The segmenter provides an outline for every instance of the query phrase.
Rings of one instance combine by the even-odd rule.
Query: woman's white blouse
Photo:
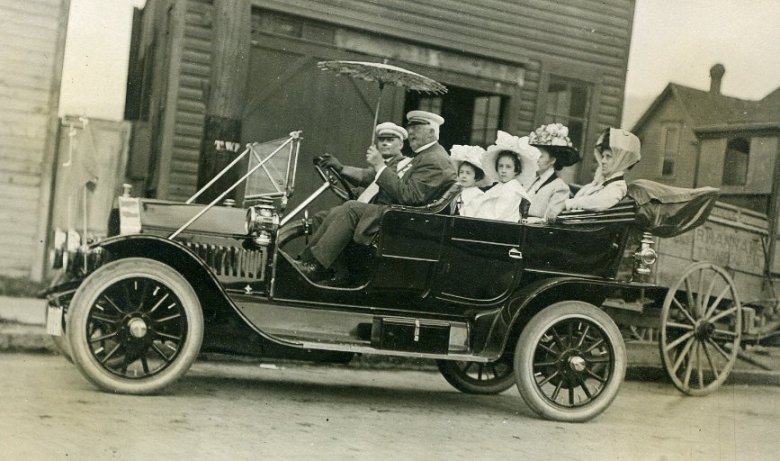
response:
[[[605,187],[604,181],[593,182],[584,186],[577,192],[573,198],[565,200],[565,209],[570,210],[577,209],[598,211],[607,209],[615,205],[627,195],[627,185],[626,181],[622,179],[608,183]],[[606,180],[623,175],[623,172],[618,172]]]

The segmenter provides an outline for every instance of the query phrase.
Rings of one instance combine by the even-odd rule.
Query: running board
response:
[[[469,324],[464,321],[434,319],[417,317],[384,315],[367,312],[360,313],[330,310],[319,308],[272,304],[263,302],[244,302],[237,300],[238,307],[248,320],[259,330],[275,338],[313,349],[414,357],[445,358],[456,360],[489,361],[469,354]]]
[[[369,346],[346,344],[338,344],[319,342],[309,342],[305,341],[301,343],[304,348],[308,349],[347,352],[378,355],[418,358],[477,362],[486,363],[495,359],[483,356],[479,356],[463,353],[451,353],[447,354],[427,353],[381,349],[376,348]]]

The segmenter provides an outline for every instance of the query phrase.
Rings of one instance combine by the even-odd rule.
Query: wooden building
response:
[[[42,278],[51,196],[52,170],[58,124],[57,116],[66,31],[70,0],[38,0],[32,1],[0,0],[0,44],[0,135],[0,256],[0,274],[37,279]]]
[[[780,246],[778,242],[778,230],[780,226],[780,107],[780,87],[758,101],[740,99],[723,95],[720,90],[725,68],[717,63],[710,71],[710,90],[706,91],[670,83],[654,101],[632,129],[642,140],[642,161],[629,172],[630,177],[649,179],[680,187],[698,187],[709,186],[721,188],[720,200],[741,209],[743,214],[761,217],[768,222],[767,240],[764,244],[769,273],[780,275]]]
[[[431,97],[388,86],[383,92],[380,119],[402,123],[405,111],[420,108],[439,112],[447,119],[441,130],[441,144],[491,144],[498,128],[523,136],[542,122],[559,121],[568,125],[576,145],[589,153],[599,130],[620,124],[635,0],[528,0],[471,2],[466,0],[382,0],[150,0],[135,14],[125,117],[135,123],[128,174],[145,195],[169,199],[187,199],[211,172],[233,154],[213,151],[214,139],[244,143],[284,137],[292,130],[303,130],[302,157],[295,203],[320,183],[307,162],[315,155],[330,152],[348,163],[361,164],[370,139],[374,105],[379,91],[377,85],[317,70],[317,61],[341,59],[387,62],[427,75],[447,85],[450,91],[442,97]],[[592,155],[585,155],[583,162],[565,173],[569,180],[588,182],[594,168]]]

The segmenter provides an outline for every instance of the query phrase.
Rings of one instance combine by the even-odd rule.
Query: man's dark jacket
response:
[[[416,154],[412,160],[409,168],[403,176],[399,178],[394,168],[385,168],[376,180],[379,190],[372,203],[378,205],[387,205],[396,204],[414,206],[420,206],[425,205],[439,198],[456,181],[456,173],[446,150],[437,143]],[[354,235],[354,239],[357,243],[369,244],[378,230],[379,222],[386,207],[376,206],[366,210],[357,225]]]

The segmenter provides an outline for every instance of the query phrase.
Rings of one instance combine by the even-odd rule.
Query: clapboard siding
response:
[[[443,50],[449,53],[523,70],[523,85],[507,93],[510,109],[503,123],[517,133],[530,131],[544,118],[539,103],[550,75],[584,80],[590,83],[598,100],[594,102],[586,141],[592,145],[597,130],[607,126],[619,126],[622,110],[627,63],[632,30],[635,0],[463,0],[252,0],[252,7],[298,16],[383,40],[397,41],[401,47],[411,45],[424,49]],[[197,180],[197,167],[211,75],[213,24],[214,20],[212,0],[148,0],[146,10],[156,9],[154,27],[160,28],[162,5],[175,5],[181,29],[174,42],[176,61],[170,75],[175,75],[175,82],[170,82],[166,111],[173,111],[172,119],[163,128],[168,148],[161,153],[165,158],[160,198],[183,199],[194,193]],[[328,43],[316,43],[303,39],[296,42],[303,47],[341,46]],[[346,47],[338,51],[358,51]],[[254,45],[265,43],[261,37]],[[147,28],[152,19],[145,17]],[[420,63],[407,63],[412,67]]]
[[[179,84],[176,101],[176,119],[174,127],[173,146],[171,153],[171,166],[169,180],[169,199],[182,200],[189,198],[196,190],[198,162],[206,105],[204,89],[209,83],[211,72],[211,48],[212,32],[210,27],[212,7],[210,1],[198,0],[189,0],[184,15],[184,24],[182,60]]]
[[[568,1],[526,0],[512,2],[492,0],[477,2],[462,0],[389,0],[375,3],[356,0],[322,0],[317,2],[306,0],[254,0],[254,6],[303,16],[344,26],[367,30],[421,43],[511,62],[527,63],[531,60],[540,62],[542,68],[551,60],[566,62],[574,69],[587,68],[601,79],[601,92],[606,96],[618,96],[600,101],[600,113],[591,115],[602,126],[619,125],[634,9],[634,0],[592,1]],[[536,85],[541,74],[528,72],[522,97],[535,103],[537,97]],[[515,126],[525,129],[534,124],[532,110],[524,109],[516,112]],[[577,70],[573,70],[572,78],[577,76]]]
[[[65,30],[68,16],[69,0],[0,0],[0,17],[2,21],[0,32],[0,105],[3,109],[0,113],[0,224],[0,274],[40,278],[42,273],[51,182],[51,170],[64,45]]]

